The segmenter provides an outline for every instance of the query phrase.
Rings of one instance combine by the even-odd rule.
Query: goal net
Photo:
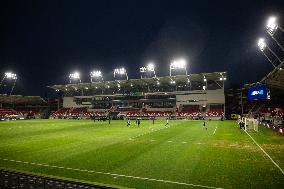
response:
[[[258,132],[258,128],[259,122],[257,119],[249,118],[244,118],[245,127],[245,131],[253,130],[257,132]]]

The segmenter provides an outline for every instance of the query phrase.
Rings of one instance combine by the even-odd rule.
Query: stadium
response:
[[[100,69],[91,71],[86,82],[77,70],[66,77],[69,82],[45,86],[55,95],[51,98],[36,96],[26,96],[12,93],[17,87],[18,74],[13,72],[4,73],[0,86],[0,126],[0,188],[47,189],[66,189],[125,188],[208,188],[212,189],[223,188],[284,188],[284,71],[284,62],[262,38],[258,44],[260,50],[274,67],[269,73],[253,83],[248,83],[237,88],[226,88],[226,83],[230,78],[230,74],[223,69],[218,72],[188,73],[188,60],[181,58],[172,60],[168,68],[169,74],[165,76],[157,76],[157,68],[153,62],[139,68],[140,78],[130,78],[125,67],[118,67],[112,70],[113,80],[107,80]],[[283,31],[274,18],[268,21],[267,32],[282,49],[283,40],[279,42],[275,33],[284,35]]]

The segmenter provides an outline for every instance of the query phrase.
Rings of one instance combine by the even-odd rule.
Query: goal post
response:
[[[258,128],[259,122],[257,119],[249,118],[244,118],[245,127],[245,131],[252,130],[256,131],[257,132],[258,132]]]

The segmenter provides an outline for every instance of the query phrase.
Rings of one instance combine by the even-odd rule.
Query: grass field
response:
[[[208,130],[203,129],[202,121],[170,121],[170,127],[164,127],[165,121],[156,121],[154,126],[151,121],[142,121],[140,128],[134,127],[126,127],[126,121],[112,121],[110,125],[106,122],[93,122],[89,120],[30,120],[20,121],[0,122],[0,167],[56,177],[128,188],[252,188],[284,188],[284,175],[280,169],[284,170],[284,137],[268,129],[260,127],[258,133],[248,132],[281,169],[274,165],[270,158],[262,151],[244,131],[239,130],[234,121],[208,121]],[[135,125],[133,120],[131,125]]]

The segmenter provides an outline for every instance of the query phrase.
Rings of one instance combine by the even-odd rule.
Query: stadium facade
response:
[[[185,117],[191,119],[195,119],[207,117],[217,118],[219,119],[224,116],[225,110],[225,104],[224,85],[226,78],[226,72],[215,72],[211,73],[205,73],[195,74],[145,78],[108,81],[101,81],[86,83],[72,83],[65,85],[58,85],[48,86],[57,92],[63,94],[63,108],[53,113],[52,117],[56,118],[69,117],[77,117],[84,118],[108,116],[115,113],[119,116],[135,117],[155,118],[176,117]]]

